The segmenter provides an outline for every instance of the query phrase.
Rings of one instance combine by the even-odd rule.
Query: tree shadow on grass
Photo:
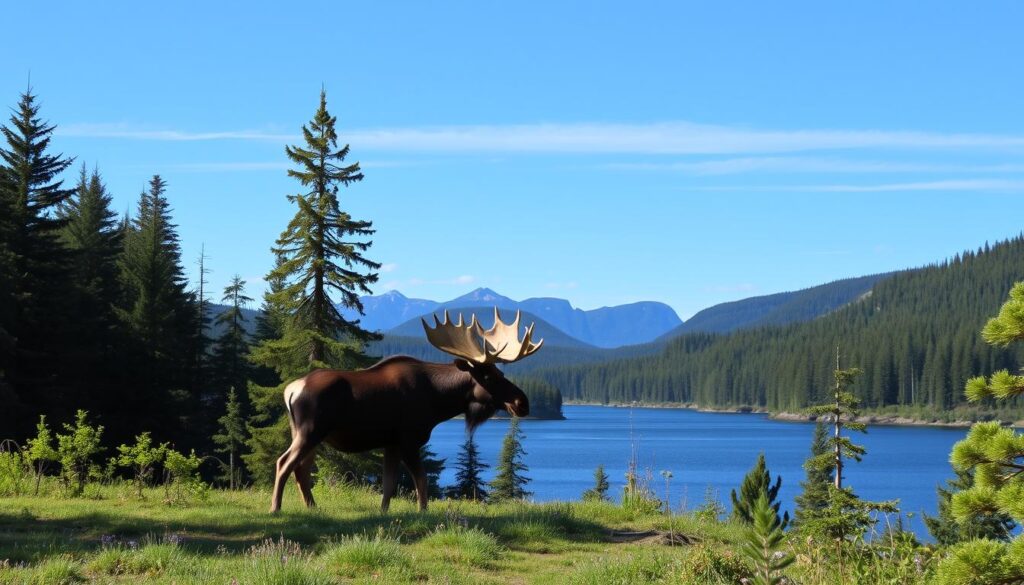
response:
[[[318,509],[287,511],[276,514],[250,512],[209,515],[208,511],[174,518],[149,518],[129,507],[119,510],[82,510],[58,518],[38,517],[26,508],[18,512],[0,511],[0,560],[34,563],[60,554],[87,555],[112,544],[127,545],[180,539],[186,549],[199,555],[230,554],[236,555],[265,540],[283,538],[309,548],[339,540],[345,536],[382,534],[410,544],[439,529],[462,527],[478,527],[493,534],[505,545],[513,549],[543,551],[548,547],[577,543],[607,542],[607,529],[599,523],[582,518],[567,505],[516,505],[490,509],[475,505],[464,507],[455,502],[438,501],[429,512],[401,511],[386,515],[375,513],[339,517]]]

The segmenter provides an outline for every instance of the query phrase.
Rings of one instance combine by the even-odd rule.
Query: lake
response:
[[[773,421],[764,414],[710,413],[684,409],[565,406],[566,421],[522,420],[530,490],[535,501],[576,500],[593,484],[593,470],[603,463],[611,484],[610,495],[619,499],[631,450],[631,434],[638,444],[640,470],[651,469],[653,477],[650,487],[663,499],[666,486],[660,472],[668,469],[673,475],[670,486],[673,507],[698,508],[709,486],[729,511],[729,496],[755,462],[758,453],[764,451],[772,476],[782,475],[782,506],[791,512],[805,474],[802,465],[809,453],[814,424]],[[874,426],[865,434],[854,433],[854,441],[868,448],[862,463],[850,462],[843,477],[864,500],[900,499],[901,511],[915,514],[906,527],[927,538],[920,512],[935,513],[937,506],[936,486],[953,475],[948,459],[953,444],[965,437],[967,429],[924,427]],[[450,420],[435,428],[429,446],[447,461],[441,485],[454,483],[454,462],[465,436],[463,420]],[[484,460],[492,465],[484,477],[493,478],[494,466],[509,420],[494,419],[477,429],[475,437]]]

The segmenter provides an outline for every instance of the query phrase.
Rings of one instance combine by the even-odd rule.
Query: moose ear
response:
[[[466,372],[473,370],[473,364],[467,360],[461,359],[455,359],[454,362],[455,367],[460,370]]]

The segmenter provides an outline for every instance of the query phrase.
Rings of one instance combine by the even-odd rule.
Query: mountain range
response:
[[[474,310],[482,316],[490,313],[479,309],[497,307],[505,311],[523,310],[525,322],[538,321],[538,334],[553,328],[573,339],[561,341],[558,345],[578,345],[610,348],[649,342],[683,324],[673,309],[664,303],[647,301],[590,310],[575,309],[567,299],[540,297],[516,301],[487,288],[478,288],[466,294],[444,302],[407,297],[396,290],[379,295],[361,297],[365,314],[359,319],[364,329],[398,335],[421,335],[418,318],[431,313],[440,313],[445,310],[468,313]],[[358,318],[354,311],[345,309],[342,314],[349,319]]]

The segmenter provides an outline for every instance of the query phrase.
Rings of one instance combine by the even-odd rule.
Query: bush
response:
[[[143,489],[152,475],[154,466],[160,463],[164,458],[167,451],[167,443],[154,446],[149,432],[144,432],[136,437],[136,443],[132,445],[123,444],[118,447],[119,454],[115,460],[118,466],[130,468],[134,471],[133,482],[136,488],[137,495],[140,499],[144,498]]]
[[[99,467],[93,461],[93,457],[103,450],[100,444],[104,427],[93,427],[86,422],[88,414],[83,410],[77,410],[75,425],[65,424],[64,429],[69,434],[57,434],[58,445],[57,452],[62,468],[62,475],[65,487],[72,496],[82,496],[88,482],[100,477]]]
[[[201,461],[193,450],[188,457],[175,450],[167,449],[164,463],[166,475],[165,488],[165,497],[169,503],[183,503],[190,497],[205,501],[209,494],[209,486],[198,476],[198,471]]]
[[[0,449],[0,496],[19,496],[25,493],[28,476],[26,463],[19,447],[12,441],[5,441]]]

